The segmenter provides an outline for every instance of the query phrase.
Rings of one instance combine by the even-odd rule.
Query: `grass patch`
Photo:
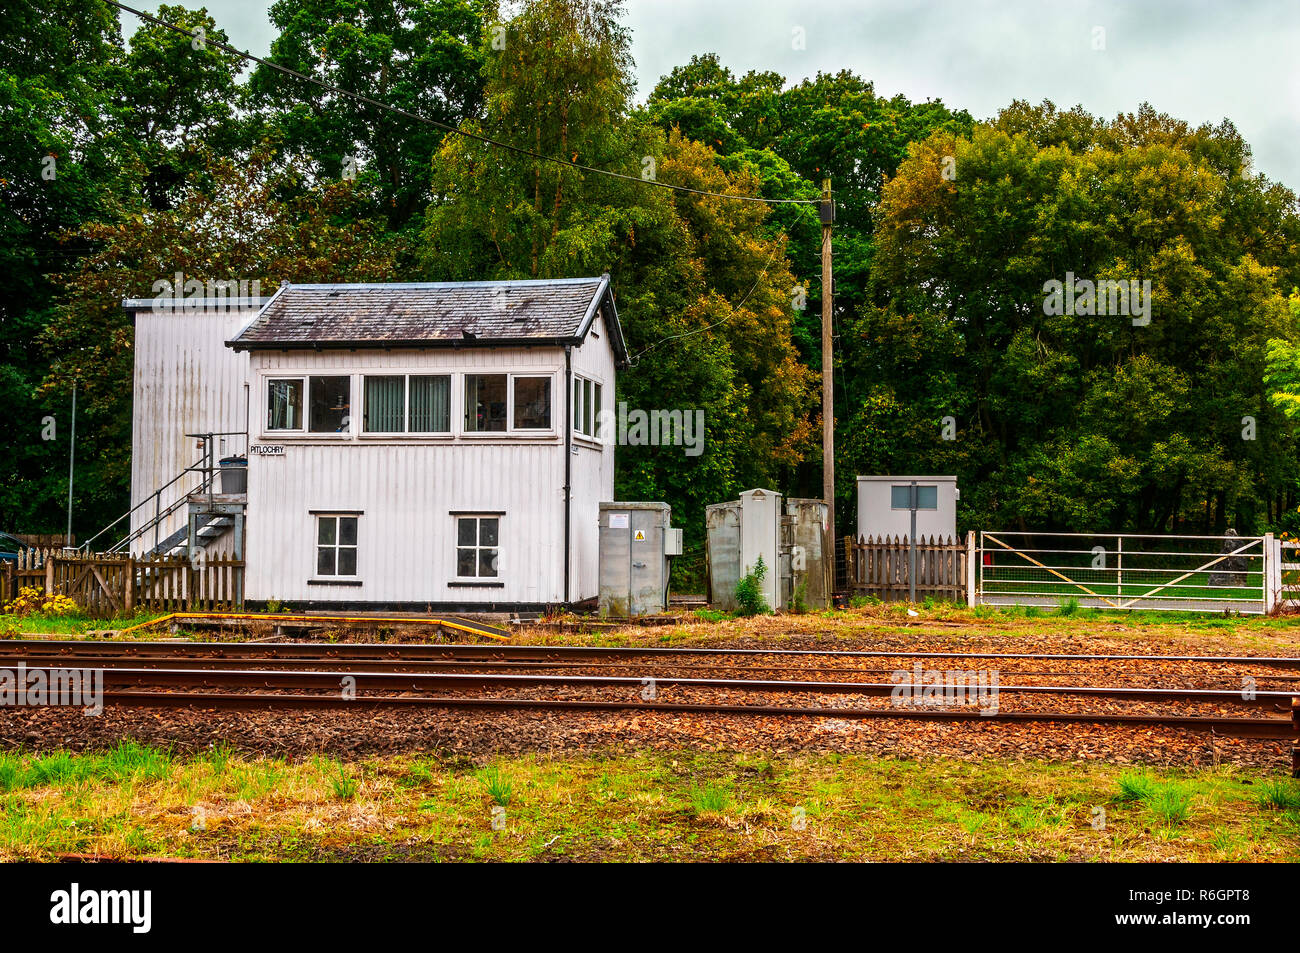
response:
[[[339,800],[355,800],[359,789],[359,783],[357,779],[348,775],[344,768],[340,764],[330,776],[329,780],[334,797]]]
[[[79,637],[94,630],[127,628],[162,617],[168,613],[150,610],[135,613],[129,616],[119,616],[111,619],[91,618],[79,613],[57,616],[44,616],[36,613],[26,615],[0,614],[0,630],[11,632],[20,639],[24,635],[37,635]]]
[[[565,857],[582,860],[859,860],[937,862],[961,860],[1300,861],[1294,785],[1257,771],[1229,768],[1140,771],[1096,763],[918,761],[839,754],[736,754],[687,752],[503,757],[479,765],[461,758],[399,756],[358,761],[249,759],[224,749],[183,757],[164,751],[123,746],[103,753],[0,754],[0,860],[41,859],[61,851],[86,851],[127,858],[150,854],[247,860],[527,860]],[[508,811],[508,825],[494,827],[488,801]],[[1106,824],[1092,824],[1104,804]]]
[[[504,807],[509,805],[513,796],[514,788],[514,782],[502,773],[499,765],[493,764],[480,771],[478,775],[478,780],[495,804]]]
[[[116,780],[126,780],[147,781],[166,776],[170,769],[172,760],[171,755],[167,752],[152,748],[143,747],[132,741],[123,741],[106,755],[100,767],[103,776]]]
[[[233,750],[227,742],[223,741],[216,744],[207,752],[206,759],[215,775],[224,774],[231,762],[234,756]]]
[[[1187,820],[1191,803],[1191,794],[1180,786],[1171,784],[1162,786],[1146,799],[1147,805],[1154,815],[1168,827],[1175,827]]]
[[[1262,787],[1257,796],[1258,805],[1266,809],[1276,811],[1300,811],[1300,787],[1297,783],[1280,780],[1266,782]]]
[[[720,814],[724,812],[732,805],[732,792],[726,785],[712,784],[707,784],[700,786],[693,785],[690,790],[690,801],[693,812],[698,816],[708,814]]]
[[[708,622],[720,622],[729,620],[736,617],[731,613],[707,608],[699,608],[694,611],[694,616],[701,621]]]
[[[1111,800],[1117,803],[1134,802],[1144,802],[1153,793],[1154,785],[1151,777],[1143,773],[1129,773],[1121,776],[1118,780],[1118,792]]]

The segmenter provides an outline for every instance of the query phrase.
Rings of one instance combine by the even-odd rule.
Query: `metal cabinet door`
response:
[[[632,535],[629,512],[625,511],[606,510],[601,513],[600,537],[599,582],[601,613],[605,615],[621,618],[632,614],[630,595],[630,540]]]
[[[629,548],[630,568],[629,572],[630,590],[629,606],[631,613],[637,615],[660,612],[663,608],[666,583],[664,565],[664,550],[663,515],[660,511],[647,509],[631,511]]]

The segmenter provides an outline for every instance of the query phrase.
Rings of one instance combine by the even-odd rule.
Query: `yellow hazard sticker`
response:
[[[646,537],[644,531],[636,530],[634,536],[634,541],[644,541]]]

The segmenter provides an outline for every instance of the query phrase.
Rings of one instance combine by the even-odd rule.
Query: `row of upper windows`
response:
[[[452,433],[452,374],[435,375],[360,375],[361,433],[372,434],[444,435]],[[463,374],[462,433],[553,432],[552,399],[552,377],[524,374]],[[354,379],[353,375],[308,375],[267,378],[266,384],[266,433],[349,434],[354,430],[353,399]],[[573,424],[575,432],[596,437],[601,407],[602,384],[576,375],[573,380]]]
[[[500,515],[457,515],[453,517],[455,525],[455,575],[458,580],[496,580],[499,574]],[[351,515],[317,514],[316,577],[321,580],[332,579],[350,580],[358,577],[358,516]]]

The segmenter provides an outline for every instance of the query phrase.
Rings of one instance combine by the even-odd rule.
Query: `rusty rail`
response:
[[[161,641],[114,641],[28,639],[0,642],[0,658],[22,655],[86,654],[127,657],[165,654],[180,651],[188,655],[205,655],[217,657],[429,659],[558,661],[581,658],[594,659],[712,657],[755,657],[870,658],[1011,660],[1016,659],[1080,662],[1171,662],[1241,664],[1300,668],[1300,657],[1265,656],[1124,655],[1085,655],[1042,653],[922,652],[879,650],[759,649],[493,644],[380,643],[280,643]]]
[[[147,686],[191,689],[218,687],[248,690],[283,690],[338,689],[341,677],[351,679],[353,688],[387,692],[424,692],[431,689],[472,690],[499,688],[642,688],[648,679],[641,676],[615,676],[433,672],[425,673],[243,669],[97,668],[56,665],[28,666],[27,672],[43,672],[49,685],[55,672],[100,673],[104,687]],[[998,694],[1064,695],[1137,701],[1190,701],[1240,705],[1291,713],[1292,692],[1262,691],[1247,693],[1237,690],[998,684]],[[926,688],[923,682],[863,682],[698,678],[667,675],[650,678],[659,688],[669,687],[792,694],[836,694],[887,696],[902,688]]]
[[[1225,736],[1266,739],[1287,739],[1295,737],[1295,727],[1290,719],[1154,715],[1118,713],[1002,712],[986,716],[977,711],[899,708],[868,709],[738,705],[525,698],[483,698],[448,696],[360,696],[350,700],[337,695],[299,695],[238,693],[105,692],[105,704],[145,707],[214,709],[218,708],[253,709],[412,707],[443,709],[492,709],[503,710],[550,709],[577,711],[652,711],[687,714],[833,718],[846,720],[891,719],[969,722],[1055,722],[1104,725],[1141,725],[1206,730]]]

